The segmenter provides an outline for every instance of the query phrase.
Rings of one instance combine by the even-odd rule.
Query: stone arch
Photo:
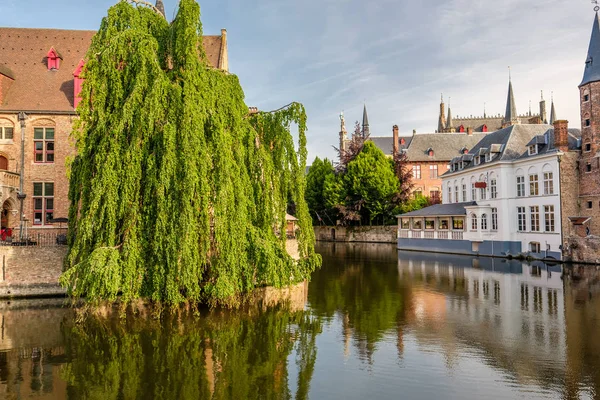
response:
[[[544,164],[542,168],[542,172],[553,172],[553,170],[550,164],[549,163],[545,163],[547,164]]]
[[[31,125],[35,127],[56,127],[56,123],[54,120],[44,117],[40,117],[42,118],[38,118],[31,121]]]

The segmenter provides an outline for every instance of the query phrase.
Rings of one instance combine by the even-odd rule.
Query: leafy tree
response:
[[[400,184],[399,189],[394,199],[395,203],[399,205],[406,203],[410,198],[411,193],[413,186],[412,177],[412,169],[405,151],[398,151],[394,156],[393,161],[395,174]]]
[[[405,213],[418,210],[432,205],[432,202],[430,198],[422,195],[417,195],[412,198],[400,206],[400,213]]]
[[[364,219],[370,223],[377,217],[384,215],[393,208],[393,198],[399,190],[399,182],[395,175],[389,160],[379,148],[374,143],[369,141],[364,144],[363,149],[354,160],[349,163],[347,169],[344,179],[349,192],[349,196],[354,203],[362,201],[361,209],[361,213]]]
[[[363,149],[364,145],[368,140],[370,135],[365,133],[361,128],[360,124],[357,120],[355,123],[355,128],[351,140],[347,144],[345,149],[339,149],[334,147],[338,153],[339,162],[336,168],[338,172],[343,173],[346,171],[348,164],[356,158],[360,154]]]
[[[83,73],[85,80],[78,109],[80,120],[73,135],[78,149],[70,171],[70,212],[69,252],[61,282],[73,296],[86,296],[90,301],[115,300],[120,293],[125,303],[141,297],[173,306],[186,302],[194,304],[200,302],[236,304],[238,295],[263,285],[283,286],[306,279],[321,262],[313,247],[314,235],[305,199],[306,115],[302,104],[293,103],[274,112],[249,114],[237,76],[210,67],[203,49],[199,5],[193,0],[180,0],[177,16],[170,25],[154,8],[133,6],[124,0],[110,8],[91,44]],[[285,230],[285,211],[291,201],[294,205],[299,225],[299,263],[286,253],[285,236],[275,234]],[[291,125],[299,127],[297,149],[290,131]]]
[[[329,176],[334,176],[334,170],[333,165],[326,157],[323,161],[318,157],[316,157],[309,170],[306,180],[306,201],[314,223],[319,224],[319,220],[318,216],[325,218],[329,208],[325,205],[324,190],[325,182]]]

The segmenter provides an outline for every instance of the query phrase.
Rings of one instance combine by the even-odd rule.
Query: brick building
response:
[[[74,122],[77,117],[76,108],[82,81],[79,76],[87,50],[95,31],[44,29],[0,28],[0,203],[2,207],[2,228],[16,228],[20,226],[19,208],[23,196],[23,215],[26,229],[49,232],[58,225],[52,219],[67,217],[69,208],[67,162],[74,154],[74,144],[70,136]],[[203,43],[208,60],[213,67],[228,71],[227,33],[223,29],[220,36],[204,36]]]

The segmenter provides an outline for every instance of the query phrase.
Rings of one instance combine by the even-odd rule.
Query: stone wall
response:
[[[24,297],[58,295],[64,295],[66,291],[57,283],[62,271],[63,261],[67,251],[67,246],[41,247],[28,247],[0,246],[0,260],[1,264],[0,279],[0,298],[7,297]]]
[[[571,237],[567,239],[567,245],[564,252],[564,260],[569,262],[578,263],[589,263],[600,264],[600,237],[596,236],[584,237],[586,238],[578,237]]]
[[[352,227],[346,227],[318,226],[314,228],[316,240],[321,241],[354,242],[391,243],[397,243],[397,225],[390,226],[374,226]]]
[[[561,222],[563,237],[563,247],[567,242],[567,237],[575,235],[572,224],[567,217],[580,216],[579,198],[574,194],[579,193],[579,183],[578,162],[579,152],[575,151],[570,151],[561,156],[559,165],[560,171],[560,185],[561,207]]]

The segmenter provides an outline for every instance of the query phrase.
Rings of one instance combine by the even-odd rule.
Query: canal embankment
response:
[[[397,243],[397,225],[389,226],[354,226],[350,227],[332,226],[315,226],[314,228],[316,241],[350,242],[369,243]]]

